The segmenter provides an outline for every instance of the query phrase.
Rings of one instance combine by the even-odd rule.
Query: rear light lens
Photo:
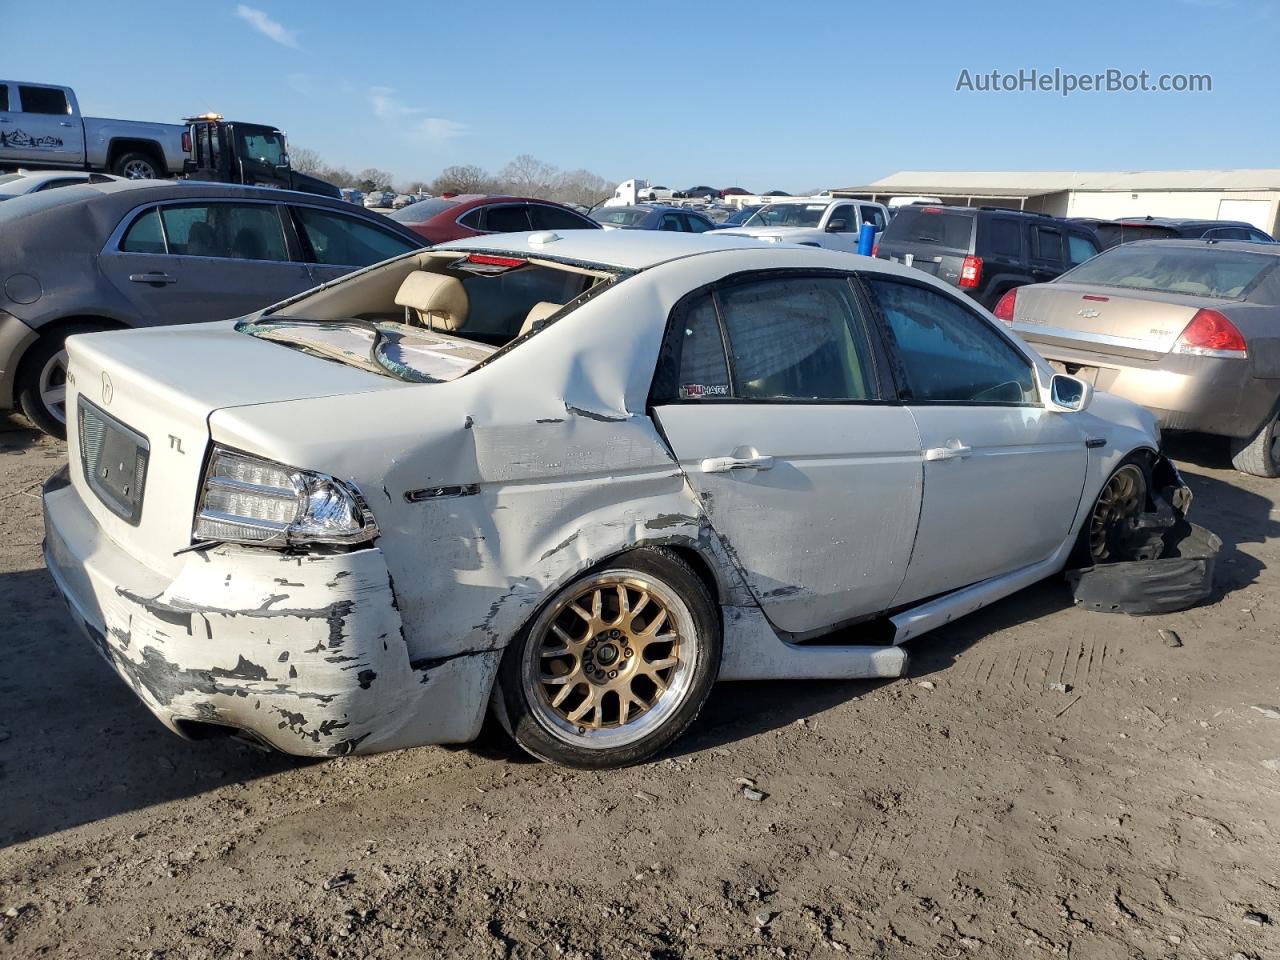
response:
[[[994,316],[1008,326],[1013,327],[1016,305],[1017,292],[1016,288],[1006,292],[997,303],[993,311]]]
[[[872,253],[872,257],[874,258],[879,256],[879,251],[880,247],[878,243],[873,245]]]
[[[1179,337],[1174,347],[1175,353],[1238,358],[1247,357],[1246,340],[1239,330],[1224,314],[1208,308],[1198,310]]]
[[[940,214],[944,211],[939,207],[922,207],[921,212],[925,214]]]
[[[214,449],[204,483],[193,532],[197,541],[232,541],[274,546],[326,543],[331,544],[354,544],[372,539],[379,531],[359,492],[335,478],[286,466],[223,448]]]
[[[983,262],[980,257],[972,256],[965,256],[960,273],[959,284],[960,288],[975,288],[980,284]]]
[[[181,146],[184,153],[191,153],[192,149],[192,143],[190,131],[184,131],[181,135]]]

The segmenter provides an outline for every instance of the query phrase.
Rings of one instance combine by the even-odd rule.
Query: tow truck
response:
[[[339,187],[291,168],[285,134],[274,126],[226,120],[215,112],[186,118],[187,132],[183,134],[183,146],[188,155],[183,173],[191,179],[288,189],[341,199]]]

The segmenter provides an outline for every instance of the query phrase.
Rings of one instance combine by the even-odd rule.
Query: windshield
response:
[[[1142,290],[1168,292],[1208,298],[1241,298],[1259,277],[1278,261],[1275,256],[1202,247],[1174,245],[1157,242],[1141,246],[1126,244],[1112,248],[1063,275],[1061,281]]]
[[[745,226],[754,227],[818,227],[823,214],[827,208],[827,204],[803,204],[787,203],[785,204],[769,204],[760,209],[746,221]]]
[[[650,214],[649,210],[630,208],[605,208],[595,212],[591,216],[599,223],[613,226],[626,227],[634,226],[643,222]]]
[[[405,223],[423,223],[451,207],[457,206],[457,201],[443,198],[433,198],[435,199],[424,200],[394,212],[390,215],[392,219]]]

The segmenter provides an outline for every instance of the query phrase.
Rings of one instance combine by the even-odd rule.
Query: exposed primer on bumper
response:
[[[106,539],[70,488],[46,489],[46,564],[75,616],[102,655],[168,729],[184,735],[184,721],[242,729],[283,752],[317,757],[372,752],[421,743],[469,739],[475,732],[458,721],[457,697],[485,695],[467,682],[478,660],[496,657],[494,650],[465,651],[441,661],[412,661],[405,644],[394,589],[380,550],[370,549],[327,555],[289,556],[270,551],[228,546],[189,555],[176,577],[166,583]],[[82,551],[73,556],[69,542]]]

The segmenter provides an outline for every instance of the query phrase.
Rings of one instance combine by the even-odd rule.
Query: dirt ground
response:
[[[186,743],[163,730],[74,630],[41,564],[39,484],[66,456],[63,446],[23,428],[17,418],[0,421],[0,957],[84,958],[367,957],[675,958],[680,957],[1266,958],[1280,956],[1280,696],[1277,680],[1280,485],[1230,472],[1223,448],[1205,442],[1172,447],[1196,496],[1192,515],[1224,539],[1214,602],[1183,614],[1139,620],[1074,610],[1062,583],[1049,581],[911,644],[912,676],[894,681],[721,684],[691,733],[660,761],[616,773],[577,773],[527,760],[495,732],[464,749],[429,748],[313,764],[220,741]],[[1176,630],[1183,646],[1167,646],[1158,629]],[[744,780],[766,796],[750,800]]]

